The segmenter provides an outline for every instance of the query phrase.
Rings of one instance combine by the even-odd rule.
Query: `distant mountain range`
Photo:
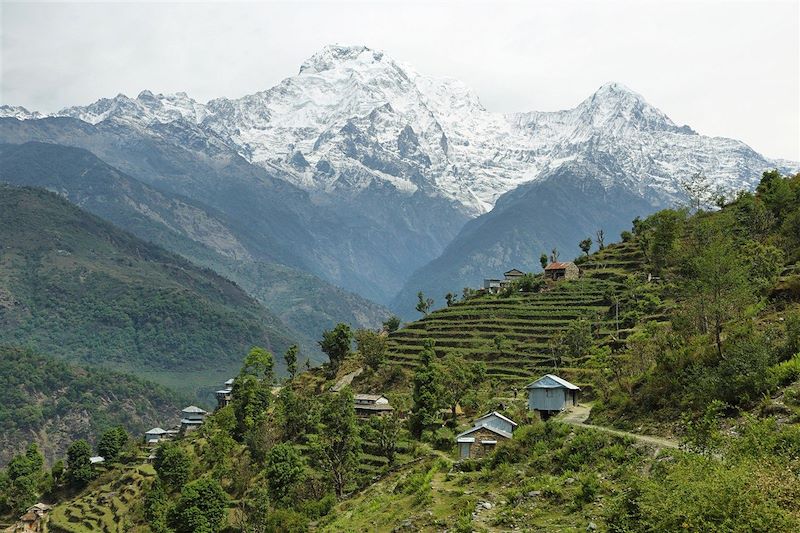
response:
[[[636,93],[616,83],[606,84],[572,110],[502,114],[487,111],[469,88],[456,80],[427,77],[381,52],[361,46],[328,46],[304,62],[297,74],[262,92],[236,99],[219,98],[203,104],[182,93],[164,95],[143,91],[135,99],[120,95],[46,116],[8,105],[0,109],[0,143],[39,141],[83,148],[124,173],[163,192],[178,195],[218,213],[234,238],[218,244],[230,253],[307,272],[343,288],[392,307],[408,317],[418,288],[436,297],[512,267],[535,268],[539,254],[556,246],[566,256],[577,253],[577,241],[601,228],[611,237],[629,225],[631,219],[684,199],[684,184],[699,181],[710,189],[726,193],[754,186],[764,169],[795,170],[796,163],[766,159],[740,141],[700,135],[687,126],[679,126]]]

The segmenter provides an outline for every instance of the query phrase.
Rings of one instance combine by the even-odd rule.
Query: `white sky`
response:
[[[235,97],[271,87],[284,77],[296,74],[301,62],[327,43],[364,44],[410,64],[424,74],[457,77],[472,86],[488,109],[499,111],[557,110],[574,106],[606,81],[618,81],[642,94],[679,124],[688,124],[701,133],[739,138],[767,156],[800,160],[800,0],[786,1],[535,1],[522,2],[420,3],[401,2],[137,3],[0,3],[0,102],[46,112],[124,93],[133,97],[146,88],[156,92],[185,91],[201,102],[219,96]]]

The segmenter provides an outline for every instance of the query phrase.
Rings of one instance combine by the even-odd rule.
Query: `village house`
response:
[[[545,277],[554,281],[576,279],[580,276],[580,268],[572,262],[552,262],[545,267],[544,272]]]
[[[370,394],[356,394],[354,397],[354,407],[357,416],[366,417],[374,415],[382,415],[387,414],[393,411],[393,408],[386,397],[382,395]]]
[[[460,459],[484,457],[494,451],[498,440],[506,440],[512,438],[512,434],[517,424],[501,414],[494,411],[475,420],[473,427],[457,436],[456,440]]]
[[[198,407],[192,405],[182,409],[181,428],[185,434],[196,429],[203,424],[205,417],[208,413],[204,410]]]
[[[525,387],[528,392],[528,409],[537,412],[544,418],[556,413],[577,405],[578,394],[580,390],[579,387],[553,374],[548,374],[535,381]]]
[[[500,292],[502,280],[498,279],[484,279],[483,290],[491,294],[496,294]]]
[[[43,503],[38,503],[28,508],[25,513],[18,520],[18,522],[3,530],[6,533],[29,533],[43,531],[43,520],[45,516],[53,507]]]
[[[231,378],[224,383],[224,388],[216,391],[215,392],[216,399],[218,404],[217,409],[223,408],[230,404],[232,397],[232,388],[234,380],[235,379]]]
[[[506,280],[514,281],[515,280],[520,278],[524,276],[526,274],[522,271],[517,269],[512,269],[504,273],[504,276]]]
[[[504,279],[484,279],[483,291],[492,294],[498,294],[503,289],[509,286],[514,281],[525,275],[525,273],[517,269],[512,269],[504,273]]]
[[[157,444],[159,442],[166,439],[167,431],[159,427],[148,430],[145,434],[145,443],[151,445]]]

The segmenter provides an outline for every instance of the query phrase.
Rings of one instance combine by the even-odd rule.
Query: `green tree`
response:
[[[222,529],[226,520],[226,512],[228,497],[216,480],[210,479],[200,479],[187,484],[183,488],[174,508],[169,512],[169,525],[178,533],[216,533]]]
[[[383,322],[384,330],[388,333],[392,333],[396,331],[400,328],[401,323],[401,319],[396,316],[392,316]]]
[[[155,454],[153,465],[161,481],[166,488],[171,491],[180,489],[187,481],[189,477],[191,468],[191,460],[185,451],[176,443],[168,442],[159,446]]]
[[[144,516],[150,529],[155,533],[168,533],[167,519],[167,515],[169,504],[167,496],[161,483],[157,478],[151,484],[145,495],[144,504]]]
[[[468,393],[475,390],[483,381],[486,376],[486,368],[484,362],[468,361],[452,353],[447,355],[442,359],[440,375],[443,394],[451,410],[452,417],[455,418],[458,405]]]
[[[369,427],[371,431],[371,441],[375,444],[378,454],[386,458],[391,467],[395,462],[398,443],[401,427],[399,417],[394,413],[384,416],[379,416],[371,417],[369,421]]]
[[[690,300],[698,320],[701,331],[712,335],[719,357],[723,357],[723,328],[726,322],[739,315],[754,301],[753,287],[749,280],[749,271],[747,262],[735,245],[726,228],[716,221],[704,221],[699,224],[693,236],[693,244],[691,254],[685,265],[685,278]]]
[[[420,312],[423,316],[427,316],[430,310],[434,303],[434,300],[430,298],[426,298],[423,292],[419,291],[417,296],[418,298],[418,302],[415,308],[418,312]]]
[[[376,370],[385,362],[388,348],[387,337],[384,335],[368,329],[358,329],[355,333],[357,348],[367,367]]]
[[[305,476],[304,466],[302,456],[289,444],[284,443],[274,446],[267,455],[265,472],[271,500],[277,505],[287,505],[290,501],[295,489],[303,480]]]
[[[3,506],[9,511],[15,514],[22,513],[38,500],[44,475],[43,466],[44,459],[36,444],[32,442],[24,453],[13,457],[4,473],[5,479],[0,479],[0,513]]]
[[[248,432],[260,424],[266,415],[266,411],[270,404],[272,396],[271,390],[274,374],[273,359],[271,354],[262,348],[253,347],[246,357],[242,369],[234,381],[232,406],[236,420],[236,438],[244,440]]]
[[[546,253],[542,253],[539,259],[542,269],[545,269],[549,263],[547,254]]]
[[[579,247],[586,256],[588,257],[593,242],[591,237],[587,237],[579,242]]]
[[[277,415],[282,431],[283,440],[287,440],[297,442],[303,441],[309,430],[315,425],[314,418],[316,412],[313,399],[300,396],[289,386],[282,388],[278,396]]]
[[[425,341],[423,350],[420,354],[421,364],[416,368],[413,381],[414,385],[412,397],[413,405],[410,420],[411,431],[415,438],[420,438],[423,431],[439,421],[439,410],[443,404],[443,398],[442,381],[440,373],[434,362],[435,354],[433,341],[429,339]]]
[[[457,301],[457,296],[451,292],[448,292],[445,296],[446,303],[447,307],[450,307],[454,305]]]
[[[314,458],[318,468],[329,475],[337,497],[341,497],[347,484],[355,472],[361,445],[355,416],[353,395],[348,386],[340,392],[327,395],[321,409],[320,421],[322,426],[318,434],[314,435],[311,441]]]
[[[91,456],[91,448],[86,440],[81,439],[71,443],[67,450],[67,477],[68,481],[73,487],[80,488],[84,487],[94,478],[95,472],[90,460]]]
[[[102,456],[106,461],[110,462],[116,459],[121,451],[129,440],[129,436],[126,430],[121,426],[116,426],[105,431],[100,438],[97,447],[98,455]]]
[[[338,323],[333,330],[328,330],[324,331],[322,340],[318,342],[322,351],[329,357],[329,376],[335,376],[341,364],[350,353],[353,339],[353,332],[348,324]]]
[[[294,344],[289,347],[284,356],[288,373],[292,381],[295,377],[297,372],[297,358],[299,350],[298,346]]]

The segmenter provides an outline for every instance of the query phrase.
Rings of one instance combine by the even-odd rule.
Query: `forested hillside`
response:
[[[94,440],[95,436],[112,426],[120,424],[137,435],[156,425],[176,423],[182,407],[179,396],[163,387],[131,376],[96,368],[76,366],[26,349],[0,346],[0,378],[4,386],[0,389],[0,463],[6,464],[14,454],[23,450],[31,442],[36,442],[46,458],[52,461],[63,456],[69,443],[82,438]]]
[[[127,530],[144,532],[291,531],[493,531],[527,530],[639,532],[707,531],[792,533],[800,529],[800,276],[800,177],[765,173],[756,193],[743,193],[710,211],[696,209],[666,210],[639,221],[615,243],[579,259],[584,275],[578,280],[553,282],[528,274],[499,295],[472,295],[401,329],[390,319],[383,332],[352,330],[344,324],[326,332],[320,345],[331,361],[320,368],[294,373],[274,391],[276,356],[259,349],[249,350],[234,383],[232,404],[215,412],[197,432],[157,446],[152,466],[143,463],[148,447],[104,469],[88,469],[86,478],[43,485],[39,493],[58,502],[49,519],[52,527],[70,532]],[[582,384],[580,404],[570,412],[543,418],[527,409],[527,396],[515,394],[522,383],[548,371],[569,376]],[[481,414],[498,409],[519,424],[506,438],[481,442],[485,455],[462,459],[455,440]],[[353,393],[384,394],[395,410],[384,416],[356,416]],[[423,294],[419,309],[429,311]]]
[[[294,340],[282,323],[251,299],[236,285],[154,245],[142,241],[82,211],[52,193],[34,189],[0,186],[0,327],[0,342],[30,346],[44,353],[79,362],[126,370],[187,391],[223,382],[238,365],[238,354],[254,345],[264,345],[282,354]]]

